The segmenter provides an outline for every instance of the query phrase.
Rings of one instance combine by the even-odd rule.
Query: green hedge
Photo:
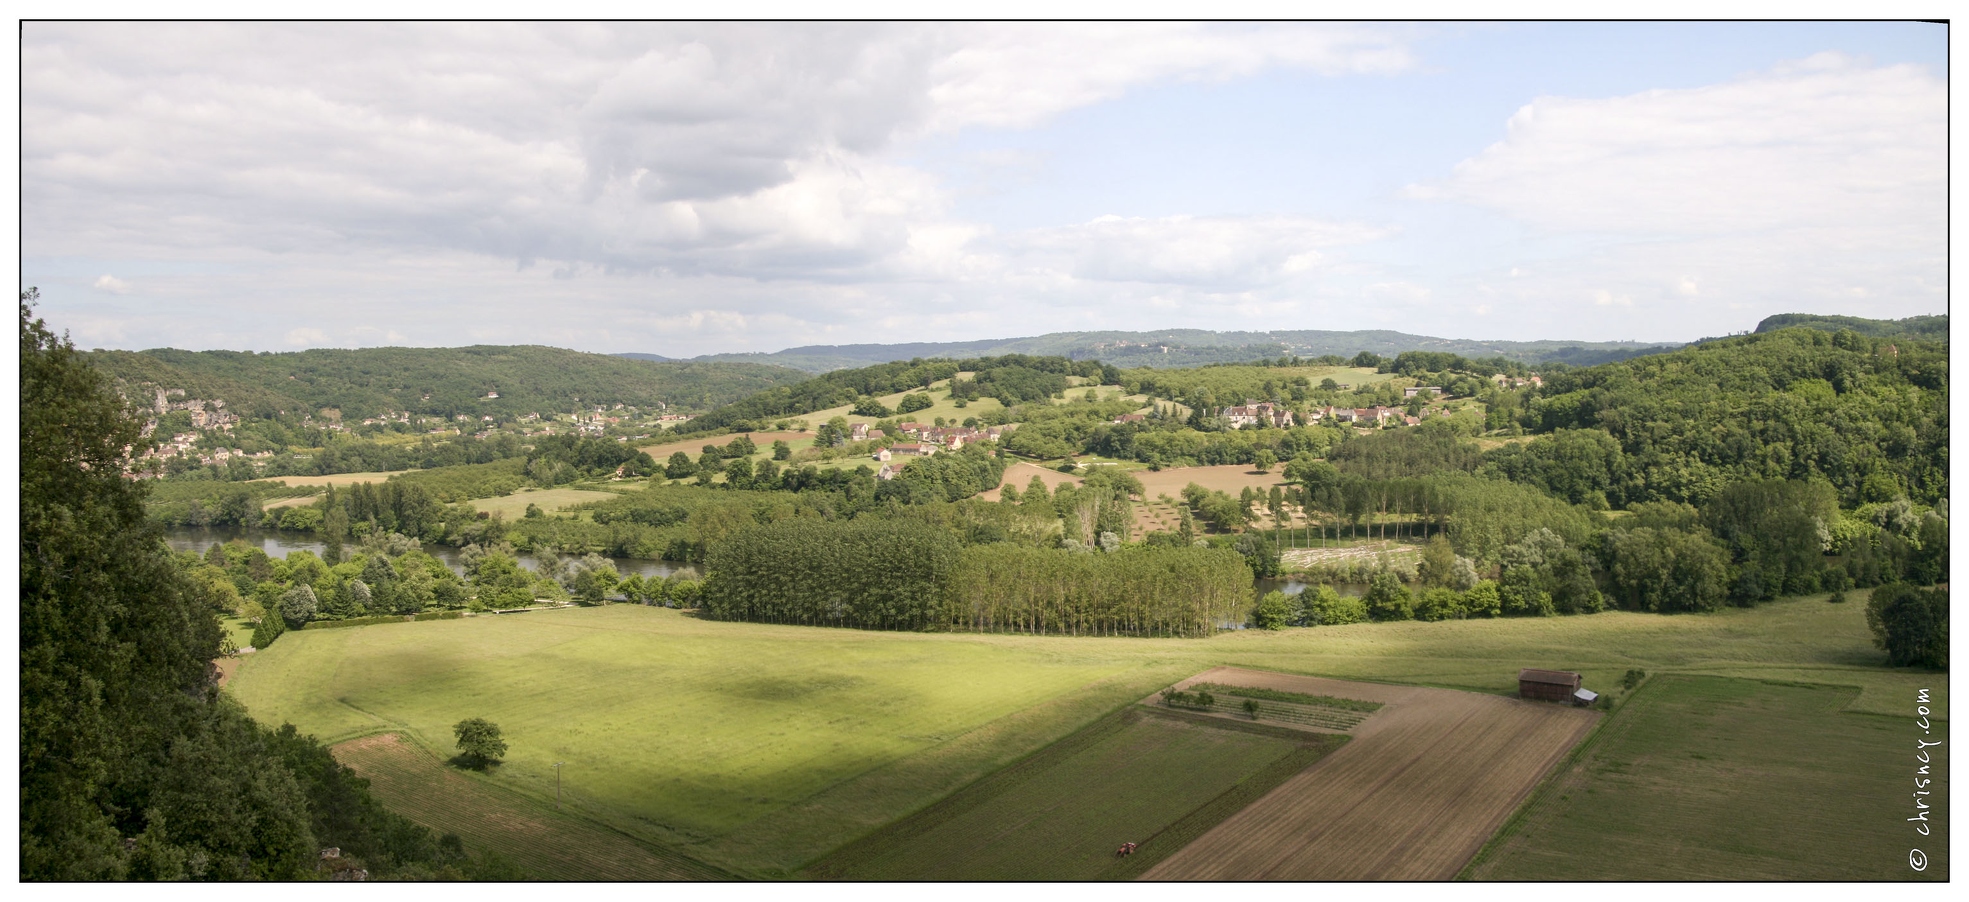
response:
[[[386,615],[355,618],[340,620],[316,620],[303,625],[301,629],[326,629],[361,626],[388,623],[456,619],[462,618],[464,613],[457,611],[433,611],[410,615]]]

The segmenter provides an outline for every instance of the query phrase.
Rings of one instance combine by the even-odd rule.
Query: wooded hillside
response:
[[[624,404],[644,408],[669,407],[699,411],[810,377],[797,370],[764,364],[709,362],[652,362],[538,346],[473,346],[458,348],[320,349],[282,353],[156,349],[139,352],[97,351],[85,355],[93,366],[128,384],[145,383],[186,391],[189,397],[224,398],[236,414],[251,418],[339,409],[346,418],[373,417],[390,410],[429,415],[484,414],[505,417],[531,412],[566,412],[580,406]]]

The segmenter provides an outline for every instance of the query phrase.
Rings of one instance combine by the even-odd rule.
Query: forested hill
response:
[[[1947,349],[1941,342],[1870,337],[1857,332],[1794,328],[1715,340],[1675,352],[1553,374],[1523,417],[1528,428],[1557,435],[1499,456],[1494,463],[1507,473],[1550,473],[1548,489],[1576,501],[1592,491],[1603,491],[1615,505],[1660,500],[1702,503],[1730,483],[1756,479],[1828,480],[1847,507],[1905,497],[1930,505],[1948,495]]]
[[[1178,368],[1286,356],[1315,357],[1332,354],[1350,358],[1363,351],[1391,357],[1405,351],[1435,351],[1471,357],[1499,357],[1527,363],[1561,362],[1576,365],[1590,365],[1673,349],[1679,345],[1629,342],[1491,341],[1438,338],[1384,330],[1352,331],[1290,330],[1259,332],[1221,332],[1181,329],[1143,332],[1062,332],[1032,337],[956,342],[806,346],[770,353],[705,355],[696,360],[771,363],[818,373],[918,358],[965,358],[1018,354],[1098,361],[1120,367]],[[657,355],[638,355],[628,355],[649,360]]]
[[[185,391],[190,398],[223,398],[235,413],[248,417],[306,413],[332,407],[348,418],[372,417],[388,409],[426,415],[487,414],[498,416],[569,411],[578,406],[622,404],[646,408],[664,405],[689,411],[704,410],[778,386],[809,379],[806,372],[767,364],[719,362],[652,362],[538,346],[473,346],[458,348],[323,349],[278,353],[154,349],[140,352],[96,351],[85,355],[89,363],[125,383],[126,390],[141,397],[143,384]]]
[[[1847,316],[1792,313],[1773,315],[1762,320],[1754,331],[1758,333],[1773,332],[1783,328],[1802,327],[1832,332],[1847,329],[1869,336],[1885,338],[1918,338],[1947,342],[1948,318],[1946,314],[1919,316],[1898,320],[1881,320]]]

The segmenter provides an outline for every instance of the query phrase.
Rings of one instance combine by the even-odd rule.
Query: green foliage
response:
[[[899,401],[895,409],[896,414],[908,414],[934,406],[934,400],[926,393],[911,393],[903,396]]]
[[[1931,502],[1947,494],[1946,349],[1940,344],[1798,328],[1704,342],[1678,351],[1550,375],[1541,396],[1525,414],[1525,425],[1538,431],[1599,428],[1615,438],[1624,453],[1627,471],[1621,491],[1630,502],[1666,500],[1702,505],[1731,483],[1749,480],[1828,480],[1840,501],[1853,506],[1865,500],[1865,485],[1878,474],[1917,501]]]
[[[1301,593],[1301,621],[1310,626],[1341,625],[1366,622],[1368,618],[1368,611],[1364,602],[1359,597],[1341,596],[1331,585],[1322,585],[1315,588],[1310,588]]]
[[[1461,594],[1452,589],[1438,587],[1425,589],[1417,597],[1415,605],[1415,618],[1424,621],[1438,621],[1463,618],[1467,614]]]
[[[1848,316],[1816,314],[1776,314],[1762,319],[1753,331],[1757,333],[1766,333],[1788,328],[1804,327],[1829,332],[1851,331],[1861,335],[1883,338],[1919,338],[1946,342],[1948,335],[1948,315],[1915,316],[1899,320],[1882,320]]]
[[[367,867],[386,877],[417,853],[362,845],[379,833],[414,834],[422,828],[383,815],[353,782],[323,789],[316,771],[296,761],[309,754],[328,757],[313,740],[263,730],[213,688],[208,669],[222,642],[209,588],[191,584],[211,574],[177,566],[142,511],[147,485],[122,478],[123,448],[137,444],[139,424],[102,376],[30,314],[31,291],[22,294],[20,461],[20,878],[33,881],[122,879],[297,880],[312,876],[319,842],[343,840],[364,850]],[[269,568],[264,555],[239,554],[241,575]],[[233,555],[223,552],[205,559],[212,570],[233,567]],[[375,818],[346,817],[348,807],[363,808]],[[279,615],[263,617],[277,633]]]
[[[1729,555],[1705,532],[1643,527],[1610,531],[1603,539],[1608,591],[1617,605],[1628,610],[1675,612],[1716,610],[1726,599],[1729,587]]]
[[[1294,600],[1281,591],[1274,590],[1261,597],[1253,609],[1252,622],[1258,629],[1275,630],[1282,629],[1291,624],[1298,612],[1298,607]]]
[[[460,348],[400,348],[326,349],[273,353],[161,349],[140,352],[94,351],[87,359],[119,380],[185,389],[191,397],[224,398],[243,417],[275,417],[338,408],[345,419],[373,417],[390,410],[445,417],[490,414],[506,421],[528,412],[568,411],[585,406],[622,404],[651,409],[666,405],[688,409],[704,409],[809,378],[795,369],[751,363],[654,362],[535,346],[477,346]],[[501,397],[484,398],[495,389]]]
[[[1832,536],[1829,527],[1840,515],[1832,487],[1823,481],[1751,480],[1732,484],[1717,493],[1700,511],[1704,525],[1730,549],[1732,561],[1738,565],[1737,577],[1729,592],[1740,604],[1772,599],[1782,595],[1815,591]]]
[[[1244,621],[1242,609],[1250,598],[1252,575],[1240,556],[1227,550],[1195,548],[1131,547],[1108,554],[1085,554],[1004,543],[966,547],[949,584],[950,609],[944,621],[952,628],[978,631],[1078,635],[1149,635],[1208,636],[1222,624]]]
[[[1415,617],[1414,599],[1409,591],[1392,571],[1383,569],[1370,578],[1368,590],[1362,598],[1368,614],[1375,621],[1409,620]]]
[[[1916,666],[1946,671],[1948,664],[1948,599],[1946,589],[1923,589],[1904,583],[1891,583],[1874,589],[1866,609],[1868,626],[1873,633],[1876,646],[1888,652],[1889,664],[1896,667]]]
[[[705,560],[704,611],[720,619],[913,630],[941,622],[939,604],[957,560],[958,544],[951,532],[909,520],[858,519],[846,522],[796,519],[738,530],[712,546]]]
[[[1631,691],[1638,687],[1646,677],[1646,671],[1638,669],[1629,669],[1624,675],[1622,679],[1622,685],[1625,690]]]
[[[499,761],[506,753],[508,748],[497,725],[483,718],[474,717],[459,721],[453,728],[460,757],[467,766],[476,769],[482,769]]]
[[[1475,470],[1483,457],[1475,444],[1464,440],[1447,429],[1410,429],[1386,430],[1352,438],[1336,446],[1328,455],[1328,459],[1344,474],[1372,480],[1382,480]]]

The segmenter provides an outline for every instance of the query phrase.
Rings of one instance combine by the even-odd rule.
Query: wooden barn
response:
[[[1575,694],[1580,688],[1582,677],[1579,673],[1526,668],[1520,671],[1520,696],[1525,699],[1562,702],[1572,702]]]

